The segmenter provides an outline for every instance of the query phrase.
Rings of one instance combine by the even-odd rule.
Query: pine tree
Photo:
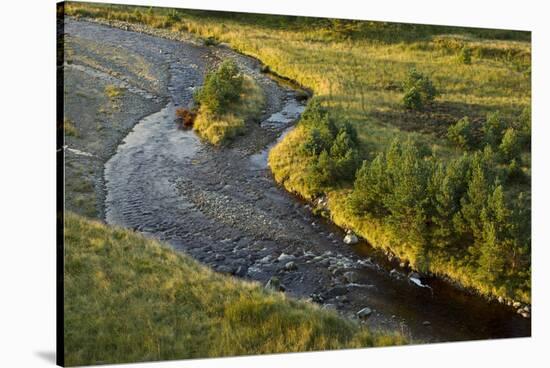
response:
[[[505,132],[501,143],[499,147],[499,151],[502,161],[508,162],[515,158],[519,157],[520,149],[520,144],[518,134],[514,128],[508,128]]]
[[[432,241],[435,247],[444,250],[455,244],[460,243],[459,236],[454,229],[453,218],[460,212],[460,200],[464,195],[467,186],[466,177],[466,171],[468,163],[466,154],[460,158],[452,161],[445,167],[441,162],[434,166],[434,170],[429,185],[429,198],[431,201],[431,223],[433,223],[432,237]]]
[[[483,125],[482,130],[484,137],[485,144],[487,144],[496,149],[499,144],[500,144],[504,130],[504,124],[501,119],[499,111],[487,114],[486,120]]]
[[[378,217],[382,217],[388,214],[387,210],[384,203],[389,191],[385,174],[386,170],[385,158],[383,153],[379,153],[372,162],[364,161],[361,167],[357,172],[354,184],[354,189],[350,197],[350,205],[354,213],[361,215],[368,213],[372,214]]]
[[[334,163],[336,179],[350,179],[354,177],[358,162],[358,154],[355,147],[356,145],[347,130],[341,129],[332,146],[330,152],[330,156]]]
[[[453,143],[459,147],[465,149],[469,149],[473,144],[473,137],[471,124],[467,116],[458,121],[453,125],[449,126],[447,133],[447,138]]]
[[[509,224],[510,211],[506,206],[504,200],[504,192],[502,186],[498,185],[488,197],[486,207],[482,210],[480,218],[482,225],[482,236],[479,240],[480,256],[479,263],[481,276],[486,280],[490,282],[495,282],[498,278],[504,274],[506,263],[510,249]]]
[[[426,210],[429,201],[427,195],[427,186],[429,171],[428,162],[421,158],[417,148],[410,138],[405,143],[402,148],[400,157],[393,164],[396,166],[387,170],[392,172],[392,176],[394,181],[387,200],[386,207],[390,210],[389,222],[393,227],[395,232],[406,238],[407,242],[414,247],[421,248],[425,246],[428,238],[427,223],[428,216]],[[416,252],[419,254],[424,254],[424,252]]]
[[[487,200],[489,183],[487,179],[485,163],[482,154],[475,153],[470,166],[467,190],[461,201],[461,208],[460,213],[454,216],[453,222],[458,233],[467,241],[472,243],[482,238],[483,228],[481,224],[480,216]],[[471,248],[471,253],[477,253],[475,248]]]

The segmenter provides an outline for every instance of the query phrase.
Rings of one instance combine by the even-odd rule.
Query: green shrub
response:
[[[501,158],[504,162],[508,162],[517,157],[521,150],[520,142],[518,134],[514,128],[508,128],[505,132],[499,147],[499,153]]]
[[[512,159],[508,165],[506,167],[506,182],[509,183],[526,183],[527,181],[527,176],[523,171],[521,167],[516,159]]]
[[[265,102],[265,97],[262,89],[250,76],[243,76],[241,90],[243,91],[235,98],[232,97],[225,105],[216,104],[217,107],[224,106],[223,109],[214,109],[219,113],[211,112],[212,107],[207,99],[207,104],[200,104],[197,115],[193,122],[193,128],[200,136],[215,145],[221,145],[226,143],[237,136],[245,133],[247,122],[258,120]]]
[[[458,146],[462,148],[467,149],[471,147],[473,143],[472,127],[468,117],[464,117],[456,123],[448,128],[447,133],[447,138],[453,143]]]
[[[346,122],[337,127],[336,123],[329,116],[327,112],[320,104],[318,100],[313,99],[308,105],[301,118],[301,124],[308,127],[305,139],[301,145],[301,153],[308,157],[313,158],[308,169],[307,180],[309,187],[315,192],[319,192],[325,187],[333,185],[340,181],[353,179],[359,163],[358,142],[358,133],[351,124]]]
[[[414,68],[409,71],[407,78],[403,83],[403,89],[405,93],[403,99],[404,106],[408,109],[419,110],[423,108],[426,104],[430,103],[435,99],[437,92],[432,82],[428,77],[417,71]]]
[[[356,174],[356,179],[354,183],[354,189],[349,198],[349,204],[352,212],[359,216],[369,213],[381,217],[388,214],[388,211],[384,204],[384,199],[387,195],[389,191],[389,181],[385,175],[386,163],[384,153],[379,153],[374,160],[370,162],[365,160]]]
[[[458,61],[463,64],[469,65],[471,64],[472,54],[472,50],[466,46],[464,46],[460,51],[457,58],[458,58]]]
[[[520,142],[520,146],[524,149],[529,150],[531,146],[531,108],[526,106],[523,110],[517,121],[512,125],[518,133],[518,138]]]
[[[309,129],[307,137],[302,146],[302,151],[308,155],[317,156],[324,150],[328,148],[326,143],[321,134],[320,129],[314,128],[310,130]]]
[[[302,142],[299,151],[308,163],[306,170],[305,182],[310,192],[319,193],[325,188],[333,185],[338,182],[353,179],[359,162],[358,143],[358,133],[350,123],[343,123],[338,127],[334,120],[330,118],[327,112],[317,99],[312,99],[309,103],[301,118],[300,125],[305,128],[305,138]]]
[[[344,126],[346,127],[341,128],[332,145],[330,151],[330,156],[333,162],[334,168],[333,174],[336,180],[350,180],[354,178],[357,167],[359,163],[358,158],[356,131],[349,125]]]
[[[485,144],[487,144],[494,148],[497,148],[501,141],[504,132],[505,126],[500,116],[500,114],[497,110],[497,112],[487,114],[486,120],[482,126],[482,130],[484,137]]]
[[[243,76],[240,72],[235,62],[231,59],[227,59],[219,66],[217,70],[206,75],[204,85],[196,91],[195,98],[196,102],[203,108],[213,115],[219,115],[223,114],[231,103],[237,101],[243,89]]]

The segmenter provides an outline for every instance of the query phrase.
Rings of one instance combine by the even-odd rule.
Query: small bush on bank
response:
[[[182,127],[188,128],[192,127],[197,115],[197,113],[196,112],[186,108],[179,108],[177,109],[176,110],[176,116],[180,123]]]
[[[313,192],[321,192],[324,187],[333,185],[338,182],[353,179],[359,163],[358,138],[355,128],[347,122],[338,126],[329,116],[327,112],[320,104],[318,100],[312,100],[302,115],[301,123],[311,127],[301,147],[301,152],[306,156],[311,158],[306,181]]]
[[[214,115],[220,115],[225,112],[230,104],[237,101],[243,90],[243,76],[240,72],[235,62],[231,59],[227,59],[214,71],[207,74],[205,80],[203,87],[197,90],[195,97],[196,102],[201,106],[201,109],[205,110]]]
[[[437,91],[432,82],[428,77],[413,68],[409,72],[407,78],[403,83],[403,90],[405,93],[403,99],[403,104],[407,109],[416,110],[420,110],[427,104],[432,102],[435,98],[437,94]]]
[[[206,75],[204,86],[195,93],[195,100],[199,107],[196,118],[192,124],[199,135],[215,145],[221,145],[246,132],[246,121],[258,119],[265,102],[263,91],[253,79],[242,74],[233,60],[229,59],[223,62],[218,69]]]

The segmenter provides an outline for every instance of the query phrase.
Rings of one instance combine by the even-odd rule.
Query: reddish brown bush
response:
[[[179,108],[177,109],[176,110],[176,116],[182,126],[187,128],[192,127],[193,124],[197,114],[193,111],[189,109],[185,108]]]

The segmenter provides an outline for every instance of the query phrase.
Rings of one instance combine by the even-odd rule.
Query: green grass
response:
[[[449,148],[445,136],[447,127],[466,115],[472,120],[484,118],[487,112],[500,111],[506,120],[514,120],[530,102],[530,61],[531,49],[529,33],[497,30],[384,23],[378,22],[358,22],[340,25],[325,19],[275,16],[193,11],[92,4],[68,3],[66,7],[68,15],[91,17],[140,23],[177,32],[188,31],[203,37],[229,43],[234,49],[258,58],[274,72],[292,79],[313,90],[317,98],[330,107],[332,116],[354,123],[364,145],[369,146],[371,151],[379,151],[395,137],[412,135],[451,155],[457,154]],[[440,93],[435,106],[423,112],[407,112],[401,105],[402,93],[400,86],[411,67],[429,76]],[[464,46],[473,51],[471,64],[456,62]]]
[[[105,363],[115,363],[238,355],[304,351],[393,345],[407,343],[402,336],[388,333],[372,333],[352,321],[343,319],[334,312],[323,310],[308,302],[287,298],[284,294],[267,291],[257,284],[243,281],[216,273],[161,243],[125,229],[107,226],[98,221],[89,220],[69,212],[65,215],[64,322],[65,354],[66,364],[71,366]]]
[[[215,145],[221,145],[226,143],[238,136],[246,133],[246,123],[251,122],[258,118],[265,103],[265,96],[260,86],[250,77],[245,77],[243,81],[243,91],[238,100],[226,108],[226,112],[218,116],[210,113],[205,109],[201,107],[198,112],[197,117],[194,123],[194,128],[198,135]]]

